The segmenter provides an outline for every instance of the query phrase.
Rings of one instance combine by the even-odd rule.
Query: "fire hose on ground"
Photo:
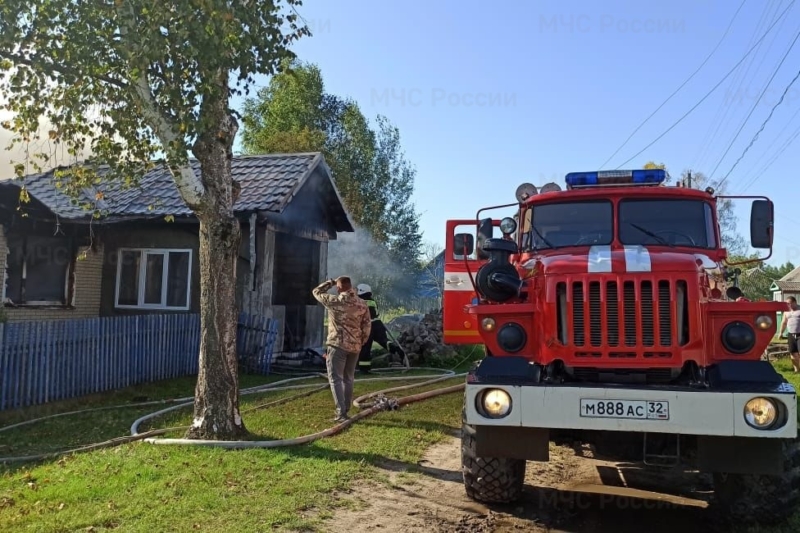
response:
[[[71,449],[28,456],[14,457],[0,457],[0,463],[12,463],[44,460],[69,454],[95,450],[138,441],[154,444],[217,447],[229,449],[278,448],[305,444],[340,433],[353,424],[382,411],[395,410],[402,406],[465,390],[463,383],[399,398],[390,398],[386,394],[430,385],[442,381],[465,377],[466,373],[456,374],[453,370],[419,367],[412,370],[430,371],[440,373],[408,376],[365,378],[356,379],[356,383],[396,381],[424,381],[377,391],[359,396],[352,403],[360,411],[343,422],[322,431],[294,438],[262,441],[252,440],[231,441],[170,438],[155,438],[168,433],[189,429],[190,426],[173,427],[140,432],[139,428],[142,423],[156,418],[169,412],[193,405],[194,397],[143,402],[100,407],[54,414],[18,423],[0,428],[0,433],[23,426],[58,417],[69,416],[93,412],[171,403],[178,404],[143,416],[133,422],[130,435]],[[328,384],[286,384],[327,376],[321,373],[316,373],[240,390],[241,396],[278,391],[308,389],[298,394],[242,410],[242,414],[283,404],[329,388]],[[375,369],[374,373],[393,372],[409,372],[408,368]]]

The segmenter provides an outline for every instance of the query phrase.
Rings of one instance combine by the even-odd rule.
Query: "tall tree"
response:
[[[243,149],[250,154],[277,152],[320,151],[324,154],[345,204],[357,225],[369,232],[371,247],[383,245],[388,249],[388,260],[394,264],[396,275],[379,277],[393,280],[392,285],[397,292],[407,292],[406,282],[413,283],[418,273],[418,258],[421,241],[419,218],[411,201],[416,171],[407,160],[402,150],[399,130],[384,116],[377,116],[377,127],[373,128],[354,100],[326,93],[321,70],[315,65],[294,60],[286,63],[283,70],[272,78],[268,86],[259,91],[257,97],[246,100],[243,111]],[[351,248],[346,237],[331,247],[331,258],[337,257],[337,248],[341,248],[343,258]]]
[[[374,169],[375,181],[374,190],[370,193],[378,199],[375,216],[380,222],[381,233],[385,236],[392,258],[402,266],[405,274],[416,276],[419,272],[419,256],[422,244],[422,237],[419,226],[419,216],[410,200],[414,190],[414,180],[416,171],[405,157],[401,147],[400,133],[398,128],[390,123],[386,117],[381,116],[377,118],[378,127]]]
[[[734,211],[732,201],[728,199],[717,199],[717,214],[722,236],[722,243],[731,256],[742,256],[746,253],[748,248],[747,243],[737,229],[738,220]],[[684,187],[699,189],[710,187],[715,188],[715,194],[719,196],[726,194],[727,183],[721,183],[717,180],[711,180],[701,172],[694,172],[690,170],[685,170],[681,173],[680,182]],[[658,168],[667,170],[668,175],[667,184],[672,180],[665,164],[648,161],[643,168]]]
[[[79,153],[89,145],[94,164],[74,167],[60,176],[72,191],[101,182],[95,165],[107,164],[112,169],[102,177],[135,183],[161,153],[183,199],[200,221],[201,337],[193,425],[186,435],[191,438],[228,439],[247,433],[240,415],[236,349],[235,271],[241,230],[232,210],[239,190],[231,178],[232,147],[239,127],[229,103],[232,94],[245,93],[255,74],[274,75],[282,58],[294,57],[289,48],[296,39],[311,33],[296,24],[296,14],[284,14],[283,9],[302,5],[300,0],[251,0],[247,2],[212,1],[163,3],[150,0],[3,0],[0,9],[0,91],[15,119],[4,125],[15,133],[17,143],[34,140],[42,117],[51,122],[50,140],[67,147],[70,153]],[[189,162],[189,152],[199,160],[201,171],[195,174]]]
[[[311,151],[323,152],[345,203],[357,224],[368,229],[379,239],[383,236],[377,232],[376,217],[370,213],[377,210],[376,203],[371,194],[374,189],[371,177],[376,141],[367,121],[354,101],[326,93],[320,68],[296,60],[284,62],[280,73],[272,77],[268,86],[258,91],[256,98],[246,98],[243,109],[243,125],[242,144],[245,153],[252,154]]]

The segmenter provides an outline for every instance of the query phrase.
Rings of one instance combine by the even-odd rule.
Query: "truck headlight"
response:
[[[747,424],[755,429],[764,430],[769,429],[778,419],[778,411],[777,407],[773,401],[769,399],[761,397],[757,397],[748,401],[744,408],[744,417]]]
[[[481,396],[481,410],[486,417],[493,418],[501,418],[507,415],[511,409],[511,397],[506,391],[499,389],[488,389]]]

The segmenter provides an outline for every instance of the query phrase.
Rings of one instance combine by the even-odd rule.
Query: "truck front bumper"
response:
[[[730,390],[689,389],[684,387],[608,385],[544,384],[509,384],[482,382],[467,382],[465,394],[466,423],[476,426],[615,431],[729,437],[754,437],[776,439],[796,438],[797,434],[797,400],[795,388],[788,384],[749,383]],[[775,405],[779,420],[767,429],[758,429],[749,425],[745,417],[747,403],[756,398],[766,398]],[[483,404],[488,392],[499,389],[508,395],[510,406],[505,416],[491,416]],[[505,394],[490,395],[490,400],[504,402]]]

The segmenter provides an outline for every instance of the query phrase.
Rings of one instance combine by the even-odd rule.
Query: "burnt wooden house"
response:
[[[53,171],[0,182],[0,269],[4,273],[3,310],[8,321],[70,319],[152,313],[198,313],[200,302],[198,221],[182,200],[168,170],[158,166],[144,176],[138,186],[127,188],[113,182],[83,191],[79,199],[70,198],[60,190]],[[341,232],[355,231],[321,153],[301,153],[235,157],[232,163],[233,178],[242,188],[234,210],[241,223],[242,234],[237,276],[237,302],[241,312],[277,319],[280,324],[275,353],[291,353],[323,345],[324,309],[314,299],[310,291],[327,276],[327,244]],[[29,201],[20,203],[20,188],[25,187]],[[92,215],[94,207],[100,211],[99,218]],[[193,160],[197,173],[200,164]]]

